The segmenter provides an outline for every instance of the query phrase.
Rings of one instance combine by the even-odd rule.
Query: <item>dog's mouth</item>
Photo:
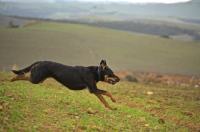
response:
[[[117,84],[116,83],[116,82],[110,79],[108,79],[108,83],[112,84],[113,85]]]

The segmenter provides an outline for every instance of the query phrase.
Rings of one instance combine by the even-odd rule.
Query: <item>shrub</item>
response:
[[[137,78],[130,75],[129,75],[125,77],[126,80],[132,82],[138,82]]]
[[[170,37],[167,35],[161,35],[160,37],[169,39]]]
[[[8,26],[6,27],[11,28],[18,28],[19,26],[20,25],[15,25],[14,26],[13,21],[9,21]]]

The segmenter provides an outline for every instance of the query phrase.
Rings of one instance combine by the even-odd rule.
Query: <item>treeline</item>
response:
[[[190,19],[180,18],[178,19],[184,22],[196,24],[200,24],[200,19]]]
[[[200,40],[200,36],[196,31],[187,29],[183,29],[178,27],[165,25],[152,24],[148,24],[139,22],[125,21],[118,21],[116,22],[104,22],[88,23],[88,25],[96,26],[100,27],[104,27],[113,29],[122,30],[133,32],[137,32],[138,33],[154,35],[159,36],[167,35],[168,36],[176,35],[187,34],[194,37],[195,40]]]
[[[126,31],[139,33],[152,35],[161,36],[167,36],[180,35],[187,34],[191,36],[192,36],[195,41],[200,41],[200,36],[197,31],[188,29],[184,29],[176,26],[170,26],[162,24],[163,25],[155,24],[149,24],[140,22],[128,21],[120,21],[108,22],[104,21],[92,22],[82,21],[64,20],[55,20],[58,22],[75,23],[89,25],[89,26],[102,27],[118,30],[121,30]],[[167,38],[169,37],[164,37]]]
[[[120,30],[132,32],[146,34],[164,37],[165,38],[171,38],[168,36],[179,35],[187,34],[191,36],[192,36],[195,41],[200,41],[200,36],[198,32],[194,30],[187,29],[181,28],[177,26],[171,26],[163,24],[155,24],[149,23],[151,24],[141,22],[127,21],[98,21],[90,22],[87,20],[58,20],[46,19],[42,19],[46,21],[51,21],[65,23],[81,24],[98,27],[103,27],[118,30]]]

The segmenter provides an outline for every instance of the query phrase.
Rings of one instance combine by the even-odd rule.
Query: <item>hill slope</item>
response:
[[[38,60],[50,60],[59,62],[70,65],[82,65],[86,66],[91,65],[98,65],[101,59],[106,59],[110,67],[116,71],[138,71],[163,73],[184,75],[195,76],[199,76],[200,68],[199,70],[200,60],[200,43],[186,42],[177,41],[155,37],[134,34],[101,28],[96,28],[87,26],[70,24],[48,23],[44,22],[40,22],[33,25],[21,28],[13,29],[0,29],[0,54],[1,52],[0,61],[1,59],[0,68],[5,71],[10,71],[13,65],[16,64],[18,68],[24,67]]]

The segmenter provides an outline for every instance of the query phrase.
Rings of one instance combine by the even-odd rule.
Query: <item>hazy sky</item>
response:
[[[144,2],[159,3],[171,3],[184,2],[191,1],[189,0],[79,0],[82,1],[94,1],[92,2],[97,1],[104,1],[117,2],[121,1],[128,2],[134,2],[132,3],[137,2],[141,2],[139,3]]]
[[[124,2],[139,3],[172,3],[185,2],[192,1],[190,0],[64,0],[67,1],[82,1],[97,2],[99,1],[104,2]],[[42,1],[54,2],[57,0],[44,0]],[[19,1],[17,0],[0,0],[1,1]],[[35,0],[30,0],[33,1]]]

